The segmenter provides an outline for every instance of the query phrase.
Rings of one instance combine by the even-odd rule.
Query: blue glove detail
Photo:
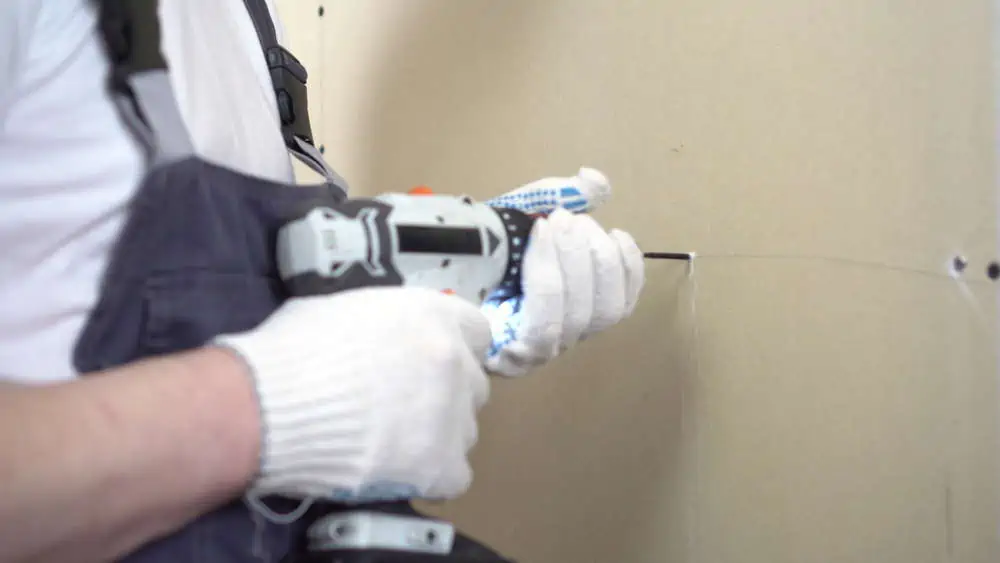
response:
[[[493,337],[493,341],[486,356],[491,359],[501,352],[504,347],[517,338],[517,331],[522,318],[522,311],[523,295],[510,296],[497,294],[486,301],[481,308],[484,314],[489,320]]]
[[[364,485],[357,491],[339,488],[332,491],[329,500],[347,504],[353,504],[375,502],[386,502],[406,500],[420,498],[419,490],[413,485],[395,482],[387,481],[383,482],[376,482]]]
[[[558,188],[550,188],[520,191],[516,191],[496,197],[486,202],[489,206],[515,209],[530,214],[547,214],[560,207],[564,208],[572,212],[581,212],[586,210],[590,204],[589,199],[575,186],[565,186]]]

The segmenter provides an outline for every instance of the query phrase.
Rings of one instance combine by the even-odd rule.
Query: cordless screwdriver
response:
[[[312,207],[280,228],[275,246],[279,273],[290,296],[320,295],[372,286],[414,286],[440,290],[480,305],[487,299],[520,295],[522,266],[534,221],[559,206],[579,213],[593,209],[609,195],[607,181],[599,172],[583,167],[575,178],[547,179],[483,203],[466,196],[438,195],[421,186],[407,194],[395,193]],[[457,532],[450,523],[419,514],[408,501],[350,505],[327,503],[311,523],[302,551],[291,554],[284,563],[512,563],[500,555]],[[690,260],[692,255],[680,253],[647,253],[646,258]]]

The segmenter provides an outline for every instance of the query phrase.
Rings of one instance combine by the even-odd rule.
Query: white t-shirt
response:
[[[65,380],[77,375],[71,364],[72,347],[98,297],[98,283],[126,213],[126,204],[144,174],[140,148],[120,121],[105,86],[107,64],[96,28],[96,14],[90,0],[1,0],[0,5],[0,380],[43,382]],[[242,0],[172,0],[160,2],[163,47],[180,107],[199,154],[205,159],[269,179],[293,182],[293,168],[279,131],[274,95],[255,30]],[[283,32],[272,0],[267,0],[280,38]]]

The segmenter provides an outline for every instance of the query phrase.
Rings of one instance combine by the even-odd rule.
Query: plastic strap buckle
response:
[[[271,79],[275,89],[278,110],[284,138],[288,142],[297,137],[312,145],[313,140],[308,111],[308,101],[306,85],[308,74],[305,68],[291,52],[279,45],[267,49],[265,53]]]

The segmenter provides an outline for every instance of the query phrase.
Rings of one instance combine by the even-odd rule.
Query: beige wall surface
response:
[[[996,292],[984,269],[997,255],[993,24],[991,1],[607,0],[286,0],[279,2],[293,48],[310,68],[313,126],[331,161],[362,196],[427,184],[439,191],[488,197],[539,177],[572,174],[582,164],[607,172],[616,189],[614,200],[596,214],[604,224],[629,229],[647,250],[697,250],[693,272],[678,263],[649,263],[647,290],[636,316],[524,380],[497,382],[475,455],[476,481],[468,496],[435,510],[524,563],[670,563],[933,562],[1000,562]],[[970,259],[966,274],[953,277],[948,264],[957,253]]]

